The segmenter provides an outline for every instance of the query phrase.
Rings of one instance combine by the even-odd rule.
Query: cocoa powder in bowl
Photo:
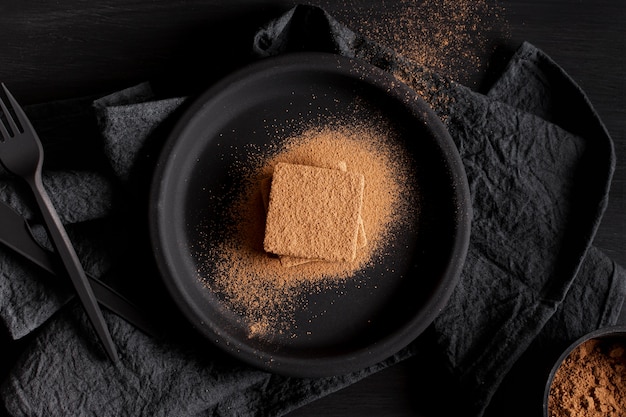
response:
[[[597,331],[581,339],[572,345],[561,357],[551,374],[546,390],[546,397],[544,401],[544,416],[549,417],[622,417],[626,415],[626,328],[610,328]]]

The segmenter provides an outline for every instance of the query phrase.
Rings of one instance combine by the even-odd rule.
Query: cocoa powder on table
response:
[[[626,417],[626,355],[625,350],[626,342],[608,339],[592,339],[585,342],[573,350],[556,372],[550,389],[548,401],[548,417]]]

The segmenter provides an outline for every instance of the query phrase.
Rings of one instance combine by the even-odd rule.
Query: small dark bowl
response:
[[[622,340],[626,347],[626,326],[611,326],[591,332],[581,337],[571,344],[561,355],[557,360],[550,372],[545,388],[543,399],[543,417],[549,417],[549,395],[555,375],[557,371],[569,355],[578,347],[589,340],[596,339],[611,339]]]

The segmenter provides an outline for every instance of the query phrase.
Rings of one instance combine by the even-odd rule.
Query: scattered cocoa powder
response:
[[[492,39],[496,37],[508,37],[509,30],[503,7],[496,0],[402,0],[393,4],[373,3],[369,7],[365,7],[354,0],[343,0],[339,2],[324,0],[318,0],[317,4],[332,10],[334,15],[355,31],[446,77],[458,82],[466,83],[485,67],[492,48]]]
[[[585,342],[572,351],[557,371],[555,375],[550,389],[548,407],[549,417],[626,417],[626,356],[625,351],[626,343],[617,341],[617,339],[592,339]]]
[[[221,294],[231,310],[240,316],[243,324],[248,329],[249,337],[270,338],[274,335],[293,335],[294,313],[306,311],[307,295],[321,291],[338,290],[339,286],[358,271],[382,260],[398,228],[406,230],[414,227],[418,213],[418,201],[410,158],[394,136],[393,130],[379,120],[330,123],[315,127],[308,127],[265,150],[251,145],[246,160],[237,165],[233,176],[244,178],[241,192],[228,208],[231,218],[222,240],[218,242],[208,240],[198,248],[198,256],[205,267],[199,273],[205,284],[215,293]],[[279,162],[335,169],[339,161],[345,164],[348,171],[358,173],[364,178],[361,218],[368,244],[360,249],[352,261],[336,262],[318,261],[285,268],[278,258],[265,252],[263,246],[266,217],[266,208],[263,199],[262,180],[270,176]]]

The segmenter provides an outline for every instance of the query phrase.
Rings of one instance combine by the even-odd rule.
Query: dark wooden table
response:
[[[4,0],[0,4],[0,78],[24,104],[109,92],[147,79],[159,79],[180,92],[199,90],[247,61],[251,36],[258,26],[294,4],[284,1],[236,0],[225,2],[206,0],[175,1],[153,0],[102,0],[98,1],[60,0],[52,2]],[[394,35],[389,25],[396,19],[414,16],[415,7],[423,3],[432,9],[454,3],[460,19],[477,26],[462,29],[481,39],[467,44],[472,60],[455,78],[477,90],[486,89],[490,79],[505,64],[508,53],[522,41],[529,41],[550,55],[580,84],[594,104],[615,141],[617,164],[608,209],[594,243],[620,264],[626,265],[626,27],[626,3],[622,0],[597,0],[590,2],[567,0],[510,0],[497,5],[487,1],[419,0],[356,1],[315,1],[343,20],[390,42],[391,46],[396,42],[412,40],[410,32]],[[425,383],[410,360],[291,413],[291,417],[326,415],[341,416],[426,416],[424,404],[414,400],[416,391]],[[2,355],[2,377],[24,346],[24,342],[11,342],[2,331],[0,345],[9,352]],[[463,3],[473,3],[481,18],[471,15],[473,8]],[[408,28],[417,32],[421,27],[413,22]],[[432,19],[444,19],[439,12],[430,14]],[[622,314],[621,323],[626,324],[626,314]],[[448,65],[447,70],[455,71],[454,65]],[[420,25],[428,30],[441,29]]]

